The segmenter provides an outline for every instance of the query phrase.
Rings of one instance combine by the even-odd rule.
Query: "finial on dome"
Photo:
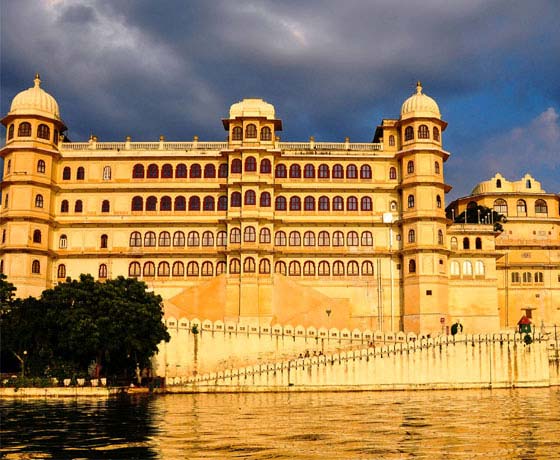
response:
[[[35,75],[34,81],[35,87],[39,87],[40,85],[41,80],[40,77],[39,73],[37,72]]]
[[[418,79],[416,86],[416,93],[418,94],[422,94],[422,86],[420,81]]]

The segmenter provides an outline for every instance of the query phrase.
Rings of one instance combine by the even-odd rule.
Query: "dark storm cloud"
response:
[[[450,123],[445,140],[453,155],[447,170],[457,194],[466,194],[476,180],[457,171],[473,158],[482,163],[492,140],[520,126],[528,126],[550,107],[559,112],[560,86],[556,83],[560,68],[560,44],[556,21],[560,12],[560,3],[553,1],[461,1],[427,0],[421,3],[388,1],[194,1],[26,0],[2,2],[2,110],[4,114],[13,95],[31,84],[34,71],[41,71],[45,89],[56,97],[73,140],[85,140],[92,131],[104,140],[121,140],[128,134],[139,140],[155,140],[161,133],[170,139],[190,139],[195,133],[203,139],[218,140],[225,138],[219,118],[225,117],[231,104],[245,97],[261,97],[275,105],[278,116],[284,120],[283,139],[303,140],[314,134],[319,140],[340,140],[349,135],[353,141],[369,141],[380,118],[398,118],[401,102],[413,92],[416,79],[423,80],[426,93],[438,100],[444,118]],[[493,95],[511,88],[531,88],[531,94],[496,100]],[[479,96],[484,101],[474,107],[471,101]]]

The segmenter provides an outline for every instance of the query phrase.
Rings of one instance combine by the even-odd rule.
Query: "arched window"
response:
[[[415,231],[412,229],[410,229],[408,233],[408,242],[410,243],[414,243],[415,241]]]
[[[144,238],[144,246],[147,247],[155,247],[156,245],[156,236],[155,232],[151,231],[149,231],[145,233]]]
[[[390,135],[389,138],[388,143],[389,141],[389,146],[395,146],[395,139],[394,135]]]
[[[481,260],[475,262],[475,275],[479,276],[483,276],[485,273],[485,269],[484,264]]]
[[[215,201],[213,197],[211,196],[205,196],[203,202],[203,210],[206,211],[214,211],[215,205]]]
[[[172,168],[171,164],[165,164],[162,166],[161,173],[161,177],[164,178],[172,178],[173,176],[173,166]]]
[[[190,277],[199,276],[199,266],[197,262],[192,261],[187,264],[187,276]]]
[[[290,199],[290,210],[293,211],[297,211],[301,210],[301,200],[299,196],[292,196]]]
[[[31,136],[31,124],[27,122],[23,122],[19,124],[18,129],[18,136],[21,137],[27,137]]]
[[[315,198],[312,196],[306,196],[304,199],[304,210],[309,211],[314,211],[315,209]]]
[[[281,261],[277,261],[275,264],[275,273],[277,273],[281,274],[285,276],[286,274],[286,266],[285,262]]]
[[[527,179],[526,182],[526,187],[527,189],[531,189],[532,185],[531,184],[531,180]]]
[[[459,276],[460,274],[460,266],[458,261],[451,261],[450,266],[450,272],[451,276]]]
[[[297,231],[291,231],[289,235],[289,245],[292,246],[301,246],[301,236],[299,232]]]
[[[37,136],[39,138],[49,140],[50,138],[50,129],[48,126],[44,124],[40,124],[38,127]]]
[[[359,237],[357,232],[355,231],[349,231],[347,235],[347,246],[359,246]]]
[[[177,211],[186,211],[186,200],[184,196],[176,196],[174,200],[174,210]]]
[[[81,213],[83,210],[83,205],[82,200],[76,200],[74,210],[75,213]]]
[[[175,169],[175,178],[186,178],[187,176],[187,168],[185,164],[180,163],[179,165],[178,163]]]
[[[185,235],[183,231],[176,231],[173,236],[173,246],[180,247],[184,247],[185,245]]]
[[[405,128],[404,135],[405,141],[413,140],[414,138],[414,131],[412,126],[409,126]]]
[[[411,159],[407,164],[407,173],[412,174],[410,173],[414,173],[414,163]]]
[[[135,231],[131,233],[129,240],[129,246],[132,247],[141,247],[142,245],[142,237],[140,232],[136,231]]]
[[[370,166],[366,164],[367,165],[362,165],[360,169],[360,178],[363,179],[371,179],[372,177],[372,171]]]
[[[136,164],[135,166],[134,164],[132,176],[134,178],[144,178],[144,166],[141,164]]]
[[[190,173],[190,178],[201,178],[202,176],[202,170],[200,165],[196,163],[195,163],[190,166],[190,170],[189,175]]]
[[[304,234],[303,243],[304,246],[315,246],[315,236],[314,232],[310,231],[306,231]]]
[[[508,211],[508,207],[506,201],[503,199],[496,199],[493,206],[494,211],[505,216],[507,215]]]
[[[248,172],[256,172],[257,168],[257,165],[255,157],[251,156],[250,156],[246,158],[245,163],[245,171]]]
[[[289,265],[289,275],[292,276],[301,276],[301,266],[299,262],[297,261],[291,261]]]
[[[67,236],[64,234],[60,236],[59,241],[59,248],[62,249],[66,249],[67,247]]]
[[[355,261],[349,261],[347,265],[347,275],[350,276],[359,276],[359,266],[357,262]]]
[[[261,128],[261,141],[270,141],[272,138],[272,133],[270,128],[265,126],[266,127]]]
[[[535,212],[536,214],[547,215],[548,212],[547,205],[546,201],[542,199],[538,199],[535,203]]]
[[[262,192],[260,196],[260,206],[263,207],[270,207],[271,205],[271,196],[269,192]]]
[[[234,258],[230,260],[229,269],[229,273],[232,274],[239,274],[240,272],[240,260],[236,258]]]
[[[326,261],[320,261],[318,267],[318,275],[321,276],[329,276],[330,274],[330,267],[328,262]]]
[[[255,125],[253,124],[248,124],[245,129],[245,137],[248,138],[257,138],[257,129]]]
[[[334,211],[343,211],[344,209],[344,200],[343,198],[339,196],[335,196],[333,199],[332,204],[333,205],[332,207]]]
[[[159,177],[159,169],[157,165],[155,164],[151,164],[148,166],[147,173],[147,178],[155,179]]]
[[[315,168],[313,164],[306,164],[304,167],[304,178],[315,178]]]
[[[154,196],[149,196],[146,200],[146,211],[156,211],[157,209],[157,198]]]
[[[184,266],[183,262],[177,261],[178,262],[174,262],[172,268],[172,276],[184,276]]]
[[[219,165],[218,173],[218,177],[221,178],[227,178],[228,176],[228,165],[227,163],[223,163]]]
[[[8,134],[7,139],[9,140],[13,139],[14,135],[14,126],[15,125],[11,124],[8,129]]]
[[[166,277],[170,276],[170,267],[168,262],[164,261],[163,261],[158,264],[158,268],[157,275],[162,277]]]
[[[171,197],[167,196],[163,196],[160,200],[160,211],[171,211],[172,209],[172,204]]]
[[[134,196],[131,203],[131,210],[134,211],[142,211],[143,209],[143,201],[142,197],[138,196]]]
[[[228,209],[228,201],[227,196],[220,196],[218,199],[218,211],[224,211]]]
[[[255,205],[256,203],[256,195],[254,191],[252,190],[247,190],[245,193],[244,200],[244,204],[247,205]]]
[[[523,283],[531,283],[532,281],[532,274],[529,272],[524,272],[522,276]]]
[[[443,245],[444,243],[444,237],[442,229],[438,230],[438,243],[439,245]]]
[[[544,281],[544,279],[543,272],[535,272],[534,275],[534,279],[535,283],[543,283]]]
[[[104,234],[100,236],[100,248],[102,249],[106,249],[108,246],[108,235]]]
[[[358,175],[358,173],[356,165],[352,164],[351,164],[347,166],[346,171],[346,178],[349,179],[357,179]]]
[[[438,128],[439,127],[433,127],[433,137],[434,141],[439,142],[440,140],[440,132]]]
[[[198,247],[200,244],[200,240],[199,233],[196,231],[191,231],[188,233],[187,240],[187,246],[190,247]]]
[[[496,182],[496,188],[501,188],[502,186],[501,179],[497,179]]]
[[[275,203],[275,209],[279,211],[285,211],[286,209],[286,198],[282,196],[280,196],[276,198]]]
[[[57,274],[57,278],[66,278],[66,268],[64,264],[60,264],[58,265]]]
[[[392,180],[396,180],[397,178],[397,171],[395,167],[391,167],[389,171],[389,179]]]
[[[326,231],[320,231],[318,235],[318,246],[330,246],[330,237],[328,232]]]
[[[333,275],[336,276],[344,276],[345,271],[344,268],[344,263],[341,261],[335,261],[333,265]]]
[[[241,232],[239,228],[235,227],[231,229],[230,234],[230,243],[235,244],[239,244],[241,241]]]
[[[350,211],[357,211],[358,209],[358,202],[357,198],[353,196],[349,196],[347,199],[347,210]]]
[[[456,237],[452,237],[450,241],[451,249],[453,250],[457,250],[458,248],[458,241]]]
[[[212,232],[210,231],[204,231],[202,235],[202,246],[205,247],[213,247],[214,245],[214,237]]]
[[[334,179],[343,179],[344,177],[344,170],[343,166],[339,164],[335,164],[333,167],[333,171],[332,176]]]
[[[231,195],[231,207],[240,207],[241,205],[241,193],[239,192],[233,192]]]
[[[463,262],[463,275],[472,276],[473,272],[472,262],[471,262],[467,260]]]
[[[410,259],[409,262],[409,273],[415,273],[416,271],[416,263],[414,259]]]
[[[227,244],[227,235],[225,231],[219,231],[217,234],[216,241],[216,245],[221,247],[225,247]]]
[[[325,164],[321,164],[319,167],[318,172],[318,177],[322,179],[325,179],[330,177],[330,173],[329,166]]]
[[[202,264],[202,268],[201,272],[202,276],[213,276],[213,266],[211,262],[207,261],[206,261]]]
[[[260,229],[259,242],[262,243],[270,243],[271,241],[271,233],[269,228],[264,227]]]
[[[413,195],[409,195],[407,200],[408,204],[408,208],[414,208],[414,197]]]
[[[40,173],[45,173],[46,169],[46,165],[44,160],[40,159],[37,163],[37,172]]]
[[[265,174],[269,174],[271,171],[271,163],[269,159],[262,159],[260,163],[260,173]]]
[[[418,128],[418,138],[421,139],[429,139],[429,128],[425,125],[420,125]]]
[[[37,260],[33,260],[32,263],[32,270],[31,270],[33,274],[40,274],[40,262]]]
[[[129,264],[128,276],[131,277],[139,277],[141,274],[141,268],[140,263],[136,262],[133,262]]]
[[[481,250],[482,248],[482,241],[480,237],[477,237],[475,241],[475,247],[477,250]]]
[[[155,266],[154,262],[149,261],[144,263],[143,270],[143,276],[146,277],[154,277],[155,275]]]
[[[214,164],[209,163],[204,166],[204,178],[215,178],[216,176],[216,169]]]
[[[365,196],[361,198],[361,210],[364,211],[372,211],[372,201],[371,197]]]
[[[434,165],[435,174],[440,174],[440,164],[437,160],[436,162],[435,160]]]
[[[373,276],[374,274],[374,267],[372,262],[370,261],[364,261],[362,264],[362,275],[365,276]]]
[[[321,211],[329,211],[330,209],[330,205],[329,198],[326,196],[322,196],[320,197],[319,198],[318,209]]]
[[[237,159],[233,159],[231,165],[231,173],[240,174],[242,171],[242,164],[241,159],[235,158]]]
[[[255,261],[253,257],[248,257],[244,259],[243,267],[243,271],[246,273],[254,273],[255,271]]]
[[[261,259],[259,265],[259,273],[264,274],[269,274],[270,272],[270,261],[267,259]]]
[[[301,178],[301,168],[299,164],[292,164],[290,167],[290,178]]]
[[[463,249],[470,249],[470,241],[468,237],[464,237],[463,240]]]
[[[371,232],[369,231],[363,231],[361,235],[361,245],[364,246],[373,246],[373,237]]]
[[[303,272],[304,276],[315,276],[315,266],[314,262],[310,261],[306,261],[304,264],[303,268]]]
[[[521,199],[517,201],[517,215],[520,216],[526,216],[527,214],[527,209],[526,202],[523,200]]]
[[[282,164],[277,164],[275,170],[275,177],[278,178],[286,178],[287,176],[287,172],[286,165]]]
[[[162,231],[159,235],[158,242],[158,246],[163,247],[167,247],[171,245],[171,238],[170,233],[166,231]]]
[[[35,198],[35,207],[38,208],[43,208],[44,202],[43,196],[41,194],[37,194]]]
[[[69,167],[64,167],[63,172],[62,180],[70,180],[71,178],[71,168]]]
[[[189,211],[200,211],[200,198],[197,196],[191,196],[189,199]]]
[[[284,231],[277,231],[275,234],[275,246],[286,246],[286,235]]]
[[[99,265],[98,274],[98,278],[102,279],[106,279],[108,275],[107,266],[106,264],[101,264]]]
[[[442,201],[440,195],[437,195],[436,198],[436,204],[437,208],[441,208],[442,206]]]
[[[238,141],[242,140],[242,128],[238,126],[232,128],[232,140],[237,141]]]
[[[256,232],[254,227],[253,226],[249,226],[244,229],[244,242],[255,242],[256,240]]]
[[[336,231],[333,233],[332,244],[332,245],[337,247],[342,246],[344,246],[344,234],[340,231]]]

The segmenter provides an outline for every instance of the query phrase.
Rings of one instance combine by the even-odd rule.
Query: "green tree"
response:
[[[502,223],[506,223],[506,217],[490,208],[480,205],[469,205],[466,210],[454,218],[454,223],[493,223],[494,231],[499,232],[503,231],[503,227]],[[448,217],[451,218],[451,211],[448,211]]]

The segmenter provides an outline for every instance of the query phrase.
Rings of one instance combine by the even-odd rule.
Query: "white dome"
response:
[[[428,117],[433,118],[433,117],[441,119],[440,109],[434,99],[422,93],[422,87],[420,82],[417,81],[416,92],[403,103],[401,109],[401,120],[414,117]]]
[[[41,79],[37,73],[34,80],[34,86],[17,94],[12,101],[9,115],[24,114],[28,115],[37,114],[55,118],[60,120],[59,108],[58,104],[54,98],[42,89],[40,87]]]
[[[264,101],[263,99],[252,98],[248,99],[245,99],[232,105],[230,108],[230,119],[234,119],[238,117],[262,117],[271,120],[275,120],[275,110],[273,105]]]

